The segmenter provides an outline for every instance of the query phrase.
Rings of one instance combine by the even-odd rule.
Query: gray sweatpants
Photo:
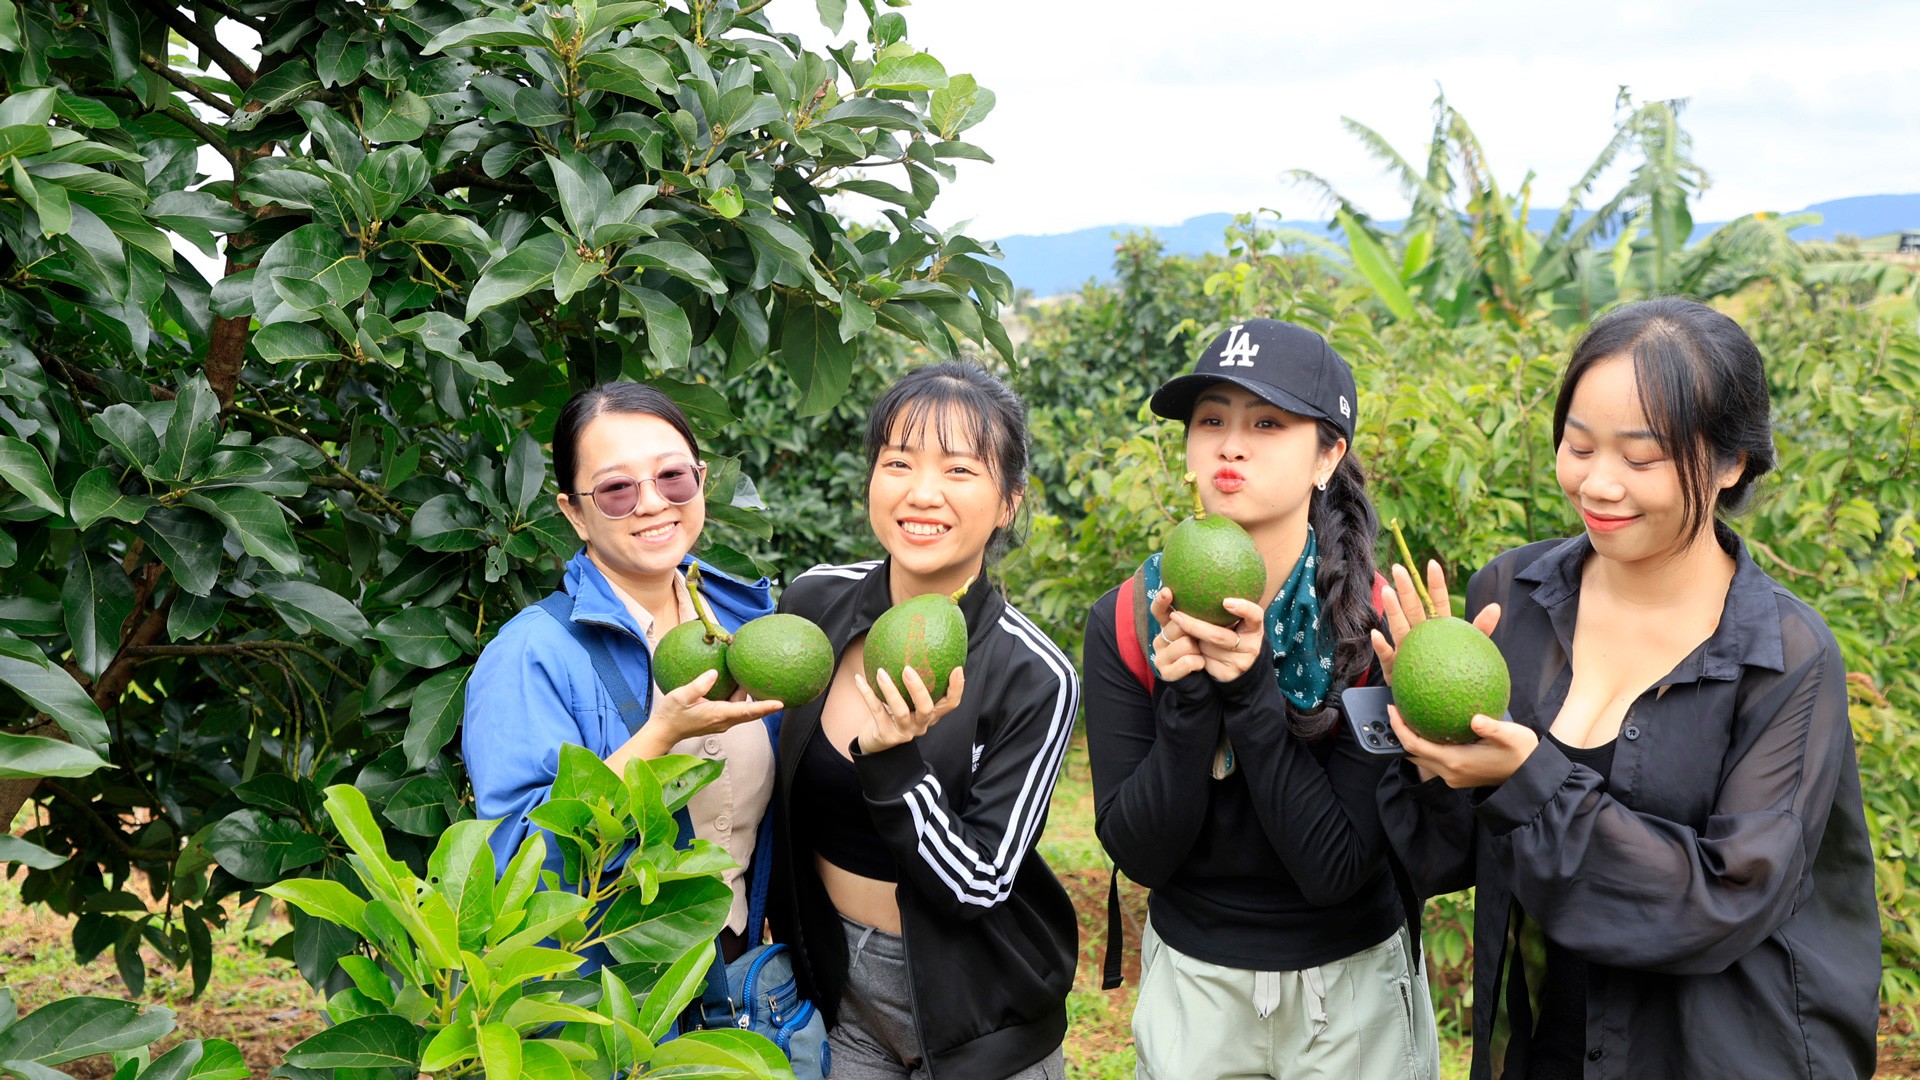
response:
[[[1297,971],[1265,972],[1224,967],[1183,955],[1160,940],[1149,921],[1143,937],[1140,985],[1133,1021],[1139,1080],[1439,1080],[1437,1031],[1423,971],[1411,955],[1404,927],[1378,944],[1331,963]]]
[[[912,1011],[904,942],[899,936],[842,917],[849,955],[848,981],[838,1010],[838,1023],[829,1031],[833,1080],[927,1080],[928,1074],[922,1064],[920,1043]],[[1009,1076],[1003,1080],[1065,1080],[1064,1054],[1058,1048],[1048,1057]],[[982,1076],[976,1080],[998,1080]]]

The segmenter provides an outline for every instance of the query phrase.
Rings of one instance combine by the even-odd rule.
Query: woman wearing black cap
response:
[[[1197,358],[1193,373],[1170,380],[1151,399],[1156,414],[1186,423],[1186,459],[1207,510],[1246,527],[1267,564],[1265,595],[1227,601],[1239,624],[1222,628],[1186,616],[1160,580],[1159,555],[1091,608],[1085,633],[1084,688],[1098,835],[1121,871],[1152,889],[1133,1030],[1142,1080],[1272,1076],[1438,1077],[1437,1043],[1425,978],[1388,856],[1374,797],[1386,760],[1360,750],[1337,714],[1340,689],[1382,679],[1369,639],[1379,620],[1374,601],[1376,520],[1359,462],[1350,452],[1357,395],[1350,368],[1319,335],[1290,324],[1258,318],[1229,327]]]
[[[1870,1075],[1875,1068],[1880,949],[1872,857],[1848,713],[1846,672],[1838,644],[1820,616],[1761,570],[1718,515],[1738,509],[1774,462],[1767,382],[1759,349],[1733,320],[1697,302],[1668,298],[1622,306],[1596,322],[1572,353],[1554,410],[1557,478],[1585,530],[1502,553],[1469,581],[1466,606],[1499,647],[1512,673],[1511,724],[1475,717],[1476,743],[1446,747],[1393,723],[1412,760],[1388,773],[1379,794],[1390,837],[1423,896],[1476,886],[1472,1077],[1535,1080],[1659,1077],[1838,1078]],[[1388,604],[1396,641],[1420,616],[1405,569],[1394,568],[1400,601]],[[1427,570],[1438,607],[1446,595],[1437,564]]]

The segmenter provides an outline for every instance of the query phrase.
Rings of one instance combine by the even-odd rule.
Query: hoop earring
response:
[[[1329,478],[1322,478],[1315,485],[1317,491],[1324,492],[1327,490],[1329,482]]]

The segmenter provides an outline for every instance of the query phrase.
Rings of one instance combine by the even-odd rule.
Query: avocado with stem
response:
[[[1499,718],[1506,711],[1510,695],[1510,676],[1504,657],[1490,638],[1463,618],[1439,614],[1410,554],[1397,517],[1388,523],[1428,617],[1410,630],[1396,648],[1392,679],[1393,699],[1408,727],[1424,738],[1448,745],[1478,741],[1470,723],[1475,714]]]
[[[1189,471],[1183,478],[1190,490],[1195,513],[1175,527],[1162,549],[1161,582],[1173,590],[1175,609],[1214,625],[1233,626],[1240,618],[1224,609],[1224,600],[1237,597],[1258,605],[1264,597],[1267,583],[1265,562],[1251,536],[1239,524],[1222,516],[1210,515],[1201,502],[1197,474]]]

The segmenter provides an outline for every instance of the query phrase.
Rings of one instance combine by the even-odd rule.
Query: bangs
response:
[[[984,463],[989,472],[999,478],[1002,450],[1000,433],[993,419],[992,404],[980,390],[956,379],[934,378],[914,387],[912,393],[888,394],[877,406],[869,422],[866,440],[867,465],[871,471],[881,453],[888,449],[907,450],[936,444],[943,454],[974,457]]]

